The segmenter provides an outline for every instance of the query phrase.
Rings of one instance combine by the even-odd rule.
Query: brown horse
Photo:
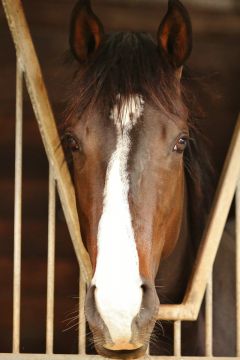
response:
[[[136,358],[145,354],[157,317],[160,302],[181,302],[185,290],[203,222],[205,203],[203,188],[206,171],[202,167],[203,162],[207,162],[198,132],[190,111],[187,82],[182,75],[183,66],[190,54],[192,46],[192,34],[190,18],[186,10],[178,0],[169,0],[168,10],[157,32],[157,44],[145,33],[121,33],[105,34],[103,26],[92,10],[88,0],[79,0],[72,12],[70,39],[71,50],[79,66],[71,87],[71,96],[64,125],[64,142],[75,187],[82,236],[91,259],[94,275],[87,293],[85,308],[86,316],[93,335],[95,347],[99,354],[112,358]],[[199,352],[201,341],[197,334],[200,323],[183,325],[183,353]],[[167,339],[172,334],[168,323],[164,334]],[[191,340],[185,350],[185,339]],[[155,279],[160,286],[155,287]]]

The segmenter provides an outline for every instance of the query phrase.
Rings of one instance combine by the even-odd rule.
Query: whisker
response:
[[[62,332],[65,332],[70,330],[74,328],[77,328],[74,330],[78,330],[78,328],[79,324],[77,323],[78,324],[74,324],[62,330]]]

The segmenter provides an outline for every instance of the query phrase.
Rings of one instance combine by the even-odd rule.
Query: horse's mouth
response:
[[[119,343],[121,344],[104,344],[103,346],[106,350],[117,351],[122,351],[120,350],[128,351],[128,350],[132,351],[137,350],[143,347],[143,345],[141,344],[135,344],[123,342]]]
[[[125,350],[111,350],[104,347],[99,348],[98,346],[97,351],[100,355],[101,355],[108,358],[117,359],[136,359],[143,356],[145,354],[147,346],[142,346],[137,348]]]

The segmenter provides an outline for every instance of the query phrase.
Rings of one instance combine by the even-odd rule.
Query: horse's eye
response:
[[[174,147],[173,150],[175,152],[179,153],[179,154],[183,153],[187,146],[188,142],[188,138],[185,136],[181,136],[177,141],[177,142]]]
[[[77,152],[81,150],[81,147],[77,139],[73,138],[75,137],[70,134],[67,134],[65,137],[65,141],[68,148],[71,152]]]

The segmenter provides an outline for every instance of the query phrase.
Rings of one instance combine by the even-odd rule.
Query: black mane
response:
[[[69,115],[76,114],[81,116],[82,113],[86,108],[99,102],[101,109],[108,108],[114,104],[116,100],[116,96],[120,94],[124,100],[133,94],[140,94],[147,100],[152,102],[163,110],[175,112],[174,99],[178,96],[177,91],[177,81],[172,67],[168,61],[165,55],[157,46],[150,35],[144,33],[124,32],[107,34],[100,47],[88,62],[87,65],[82,65],[76,73],[70,92]]]

